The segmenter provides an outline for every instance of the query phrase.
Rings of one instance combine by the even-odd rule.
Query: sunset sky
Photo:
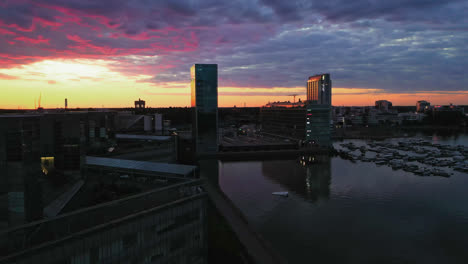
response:
[[[159,0],[0,0],[0,108],[33,108],[42,93],[42,106],[48,108],[63,107],[66,97],[70,107],[128,107],[139,98],[146,100],[149,107],[190,106],[190,66],[195,63],[218,63],[219,91],[219,106],[260,106],[272,101],[293,100],[292,94],[298,94],[297,98],[304,99],[307,76],[330,72],[333,84],[332,105],[373,105],[375,100],[384,99],[392,101],[394,105],[415,105],[416,100],[428,100],[433,104],[468,104],[468,0],[326,0],[241,0],[237,1]]]

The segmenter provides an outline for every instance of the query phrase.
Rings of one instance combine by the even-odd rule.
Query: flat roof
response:
[[[193,172],[197,168],[195,166],[176,164],[161,163],[142,161],[129,160],[110,158],[96,157],[90,156],[86,156],[86,165],[100,166],[105,167],[122,169],[142,171],[178,175],[186,176]]]
[[[42,114],[0,114],[0,118],[26,118],[41,117],[44,115]]]
[[[143,140],[148,140],[163,141],[167,141],[171,139],[171,136],[160,136],[146,135],[142,135],[124,134],[117,134],[114,136],[118,139],[124,139]]]

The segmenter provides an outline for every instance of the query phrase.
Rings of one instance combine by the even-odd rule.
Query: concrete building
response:
[[[327,74],[321,74],[308,77],[307,86],[307,101],[310,103],[323,104],[327,105],[331,105],[332,83],[330,78],[330,74],[326,73]]]
[[[390,101],[384,100],[377,100],[379,101],[375,101],[375,108],[382,112],[389,112],[392,108],[392,103]]]
[[[430,110],[430,102],[429,102],[422,100],[421,101],[417,101],[416,106],[416,112],[420,113],[424,112],[428,110]]]
[[[196,64],[191,67],[191,105],[193,113],[192,124],[192,135],[194,146],[194,152],[198,154],[203,153],[213,153],[218,151],[218,71],[217,64]]]

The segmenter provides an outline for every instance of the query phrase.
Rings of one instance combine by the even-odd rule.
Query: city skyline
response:
[[[372,105],[375,101],[385,99],[396,105],[415,105],[418,100],[426,100],[434,104],[468,104],[468,78],[462,70],[467,67],[467,19],[463,12],[468,6],[467,1],[394,1],[387,3],[356,1],[350,4],[340,0],[328,3],[277,2],[208,3],[179,1],[148,3],[142,1],[92,2],[51,0],[31,1],[4,1],[0,13],[0,84],[2,88],[0,108],[33,109],[42,92],[42,106],[46,108],[64,107],[64,98],[68,98],[69,108],[106,107],[131,107],[133,100],[143,98],[149,107],[190,106],[190,66],[195,63],[214,63],[219,65],[219,107],[263,106],[270,101],[294,100],[290,94],[299,94],[296,98],[305,99],[307,77],[320,72],[329,72],[333,79],[333,105]]]

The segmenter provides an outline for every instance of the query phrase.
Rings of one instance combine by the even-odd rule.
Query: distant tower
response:
[[[313,76],[310,76],[307,82],[307,100],[310,103],[314,103],[323,105],[323,104],[327,105],[331,105],[331,95],[332,85],[330,77],[330,74],[326,73],[327,74],[321,74]]]
[[[381,111],[382,112],[389,112],[390,109],[392,109],[392,103],[390,101],[384,100],[377,100],[379,101],[375,101],[375,108]]]
[[[68,107],[68,102],[66,97],[65,99],[65,109],[69,108]]]
[[[424,112],[430,108],[430,103],[428,101],[420,100],[422,101],[417,101],[416,106],[416,111],[419,112]]]
[[[194,149],[195,153],[212,153],[218,151],[218,84],[218,79],[217,64],[196,64],[191,67],[191,104],[193,113],[192,122],[192,136],[194,143]]]
[[[144,109],[145,107],[145,101],[140,99],[139,97],[139,100],[134,102],[136,110],[137,109]]]

